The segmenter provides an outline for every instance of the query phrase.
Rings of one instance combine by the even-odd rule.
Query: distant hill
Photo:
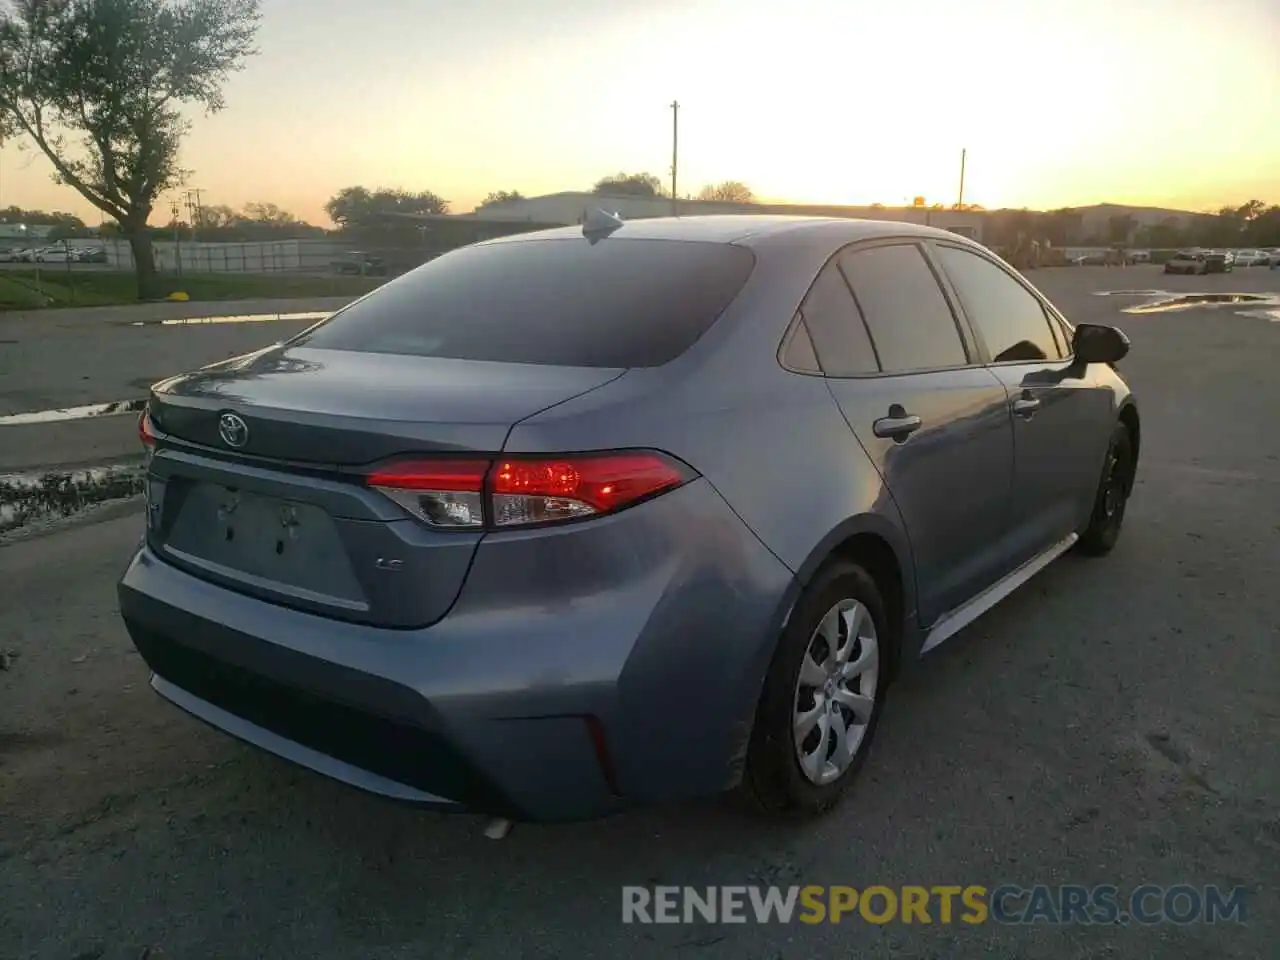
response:
[[[1089,232],[1106,232],[1112,216],[1130,215],[1142,227],[1159,225],[1171,219],[1177,220],[1180,226],[1187,226],[1196,219],[1206,214],[1202,212],[1163,208],[1103,203],[1075,209],[1083,216],[1084,229]]]
[[[1170,219],[1176,219],[1181,226],[1186,226],[1189,222],[1207,214],[1202,212],[1165,208],[1107,203],[1058,209],[1070,209],[1082,218],[1081,223],[1085,233],[1104,233],[1109,229],[1110,217],[1128,215],[1133,217],[1139,227],[1159,225]]]

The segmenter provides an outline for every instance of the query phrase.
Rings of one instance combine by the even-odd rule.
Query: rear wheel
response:
[[[1105,466],[1089,522],[1081,534],[1079,544],[1081,551],[1092,556],[1105,555],[1113,549],[1119,537],[1129,496],[1132,490],[1134,471],[1132,439],[1125,424],[1117,424],[1110,445]]]
[[[838,560],[821,569],[803,593],[782,636],[765,681],[748,755],[743,790],[756,807],[771,815],[799,817],[822,813],[832,808],[854,780],[865,759],[879,719],[889,664],[889,630],[880,593],[870,575],[858,565]]]

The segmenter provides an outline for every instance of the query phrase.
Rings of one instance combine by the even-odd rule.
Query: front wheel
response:
[[[1115,428],[1092,512],[1087,525],[1081,533],[1078,545],[1082,552],[1091,556],[1101,556],[1110,553],[1118,540],[1123,522],[1128,499],[1132,492],[1136,465],[1134,461],[1132,441],[1127,427],[1121,422]]]
[[[812,816],[830,810],[850,786],[866,758],[879,718],[888,674],[890,632],[881,595],[873,579],[861,566],[838,560],[824,567],[805,589],[781,637],[764,684],[748,754],[742,790],[758,809],[775,816],[796,817]]]

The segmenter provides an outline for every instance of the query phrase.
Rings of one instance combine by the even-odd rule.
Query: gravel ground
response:
[[[242,746],[184,716],[157,699],[117,617],[113,585],[141,529],[137,504],[120,503],[0,547],[0,721],[0,958],[230,958],[613,957],[806,958],[823,955],[935,958],[1274,958],[1280,849],[1280,695],[1274,589],[1280,580],[1279,324],[1225,306],[1131,317],[1118,312],[1134,299],[1094,296],[1095,290],[1280,291],[1280,273],[1254,271],[1207,278],[1162,278],[1155,269],[1081,269],[1030,274],[1073,318],[1120,323],[1134,342],[1123,368],[1142,402],[1144,437],[1140,478],[1119,547],[1104,561],[1066,557],[949,643],[912,679],[895,689],[859,788],[832,816],[804,826],[764,826],[715,801],[633,813],[585,826],[519,826],[500,844],[482,839],[478,820],[423,813],[365,796]],[[625,925],[620,922],[622,884],[983,884],[1248,885],[1249,924],[1129,926],[870,925]],[[31,366],[4,378],[0,399],[11,410],[129,397],[117,389],[276,339],[261,326],[144,329],[122,349],[120,326],[76,317],[48,340],[30,322],[0,321],[0,340],[16,340]],[[28,459],[64,463],[85,459],[74,425]]]

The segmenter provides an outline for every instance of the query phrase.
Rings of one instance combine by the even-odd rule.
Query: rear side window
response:
[[[1060,359],[1062,354],[1050,328],[1047,314],[1039,299],[1003,269],[992,262],[966,250],[942,246],[936,249],[943,268],[953,284],[966,313],[987,347],[993,362],[1030,362]]]
[[[848,252],[840,258],[840,267],[847,279],[867,327],[883,372],[895,373],[963,366],[968,363],[966,351],[950,307],[932,271],[919,248],[911,243]]]
[[[838,377],[879,372],[879,368],[874,349],[850,291],[836,264],[832,262],[825,267],[815,280],[801,306],[800,312],[806,325],[823,372],[830,376]]]
[[[794,372],[817,373],[822,372],[811,337],[801,314],[797,312],[788,336],[782,350],[780,358],[784,367]]]
[[[334,316],[296,343],[314,348],[488,361],[592,367],[652,367],[674,360],[706,332],[741,290],[754,266],[754,256],[745,248],[719,243],[609,238],[592,245],[582,238],[509,242],[463,248],[431,261]]]

